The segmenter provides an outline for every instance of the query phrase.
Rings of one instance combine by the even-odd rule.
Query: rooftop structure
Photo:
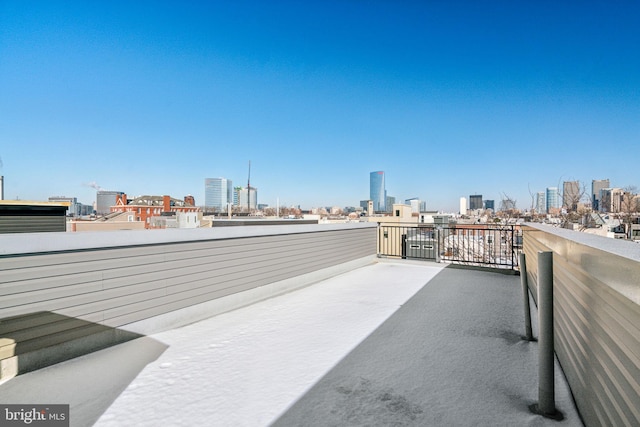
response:
[[[538,399],[538,355],[542,342],[523,341],[522,280],[527,281],[534,304],[540,304],[538,251],[553,252],[554,319],[551,331],[556,341],[555,405],[565,418],[563,425],[637,425],[640,421],[640,364],[636,350],[640,344],[640,247],[631,243],[536,225],[524,225],[522,276],[448,266],[444,263],[379,258],[381,226],[365,223],[338,225],[306,225],[205,229],[73,234],[0,235],[2,309],[0,361],[4,383],[0,385],[0,402],[10,403],[42,401],[71,404],[73,425],[178,424],[193,425],[214,419],[222,425],[372,425],[557,425],[528,410]],[[508,250],[508,242],[468,229],[464,236],[480,236],[476,241]],[[402,234],[387,236],[402,243]],[[416,223],[414,235],[424,228]]]
[[[12,201],[0,200],[0,233],[27,233],[50,232],[62,232],[66,231],[66,213],[69,208],[69,202]]]

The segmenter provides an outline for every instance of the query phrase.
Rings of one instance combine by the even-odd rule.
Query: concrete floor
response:
[[[565,416],[561,423],[530,413],[529,406],[537,402],[538,344],[520,339],[525,332],[520,280],[518,276],[448,267],[436,276],[287,411],[273,426],[279,427],[298,426],[554,426],[583,426],[563,375],[556,361],[556,408]]]
[[[537,343],[523,341],[524,325],[520,277],[491,272],[448,267],[442,270],[375,330],[340,360],[336,360],[332,368],[283,412],[272,425],[282,426],[582,426],[565,379],[556,362],[556,405],[565,418],[560,423],[531,413],[527,407],[537,402]],[[167,345],[154,336],[149,336],[14,378],[0,386],[0,403],[71,403],[72,426],[92,426],[149,366],[159,363]],[[410,262],[392,261],[396,272],[383,285],[394,286],[403,281],[403,270]],[[110,425],[128,425],[113,419]],[[114,366],[113,360],[122,360],[122,365]],[[154,393],[167,393],[158,388]],[[217,410],[224,411],[224,404]]]

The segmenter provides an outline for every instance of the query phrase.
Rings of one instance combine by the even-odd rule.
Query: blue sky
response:
[[[427,201],[427,208],[457,212],[459,197],[477,193],[498,202],[504,193],[515,199],[520,209],[531,206],[529,191],[537,192],[566,180],[580,180],[590,188],[591,180],[609,178],[613,186],[640,185],[637,158],[640,135],[640,6],[639,2],[467,1],[135,1],[0,1],[0,154],[6,199],[44,200],[53,195],[75,196],[85,204],[96,199],[91,183],[132,196],[146,194],[194,195],[198,204],[204,203],[204,178],[224,177],[246,186],[248,164],[251,160],[251,183],[258,188],[259,203],[303,206],[354,206],[369,196],[369,171],[385,170],[387,193],[401,200],[415,196]]]

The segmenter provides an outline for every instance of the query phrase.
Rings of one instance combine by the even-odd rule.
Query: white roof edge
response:
[[[376,228],[376,223],[349,223],[347,224],[322,224],[260,225],[187,229],[139,230],[68,232],[0,234],[0,256],[9,255],[91,249],[96,249],[116,247],[185,242],[264,236],[286,234],[292,234],[367,228]]]
[[[574,242],[610,253],[619,256],[633,260],[640,261],[640,244],[625,240],[617,239],[571,230],[560,228],[538,223],[525,223],[526,226],[555,235]]]

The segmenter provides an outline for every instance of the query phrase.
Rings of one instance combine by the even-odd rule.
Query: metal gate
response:
[[[378,257],[396,257],[406,259],[421,259],[461,264],[513,269],[518,269],[518,255],[522,247],[522,233],[516,225],[469,225],[437,226],[429,224],[393,225],[381,225],[378,230]]]

